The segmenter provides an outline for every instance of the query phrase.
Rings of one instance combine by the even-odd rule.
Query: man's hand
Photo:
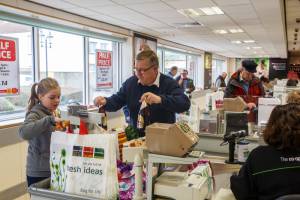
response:
[[[105,100],[107,99],[101,96],[99,96],[94,99],[94,103],[95,105],[101,107],[99,106],[103,106],[106,105],[107,101]]]
[[[141,102],[145,101],[146,103],[151,105],[152,104],[157,104],[161,103],[161,97],[150,92],[146,92],[148,93],[144,93],[141,98],[140,101]]]
[[[251,110],[256,107],[256,104],[255,103],[251,103],[251,102],[247,104],[247,106],[249,109],[250,110]]]

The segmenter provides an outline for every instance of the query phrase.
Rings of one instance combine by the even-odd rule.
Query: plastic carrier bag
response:
[[[86,135],[72,134],[67,134],[63,132],[52,132],[50,151],[51,189],[57,191],[104,199],[117,199],[118,193],[118,185],[116,159],[116,135],[112,134],[90,134]]]

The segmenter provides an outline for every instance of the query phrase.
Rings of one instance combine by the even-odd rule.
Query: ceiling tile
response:
[[[215,3],[219,6],[224,6],[235,5],[246,4],[250,4],[250,1],[248,0],[214,0]]]
[[[169,1],[161,0],[163,1],[175,8],[178,9],[194,8],[198,8],[207,7],[215,6],[215,4],[210,0],[179,0]]]
[[[151,2],[149,3],[130,4],[125,6],[136,11],[145,13],[159,11],[176,11],[175,9],[162,2]]]
[[[103,7],[101,6],[115,5],[112,1],[108,0],[103,0],[99,1],[95,0],[61,0],[63,1],[67,3],[68,3],[82,7],[99,6]]]

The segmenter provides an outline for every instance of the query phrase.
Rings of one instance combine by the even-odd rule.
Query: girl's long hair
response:
[[[39,103],[39,95],[43,96],[51,90],[59,88],[59,84],[58,83],[55,79],[49,77],[43,79],[38,83],[34,83],[31,88],[31,95],[28,102],[28,111],[32,111],[30,110],[34,107],[33,106]]]

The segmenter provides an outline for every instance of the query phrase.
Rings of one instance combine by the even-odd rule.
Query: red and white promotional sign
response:
[[[113,78],[112,59],[112,53],[111,51],[97,50],[96,53],[96,90],[111,88],[113,87]]]
[[[0,96],[14,95],[19,94],[20,89],[19,72],[19,67],[18,46],[18,40],[17,38],[13,38],[0,36]]]

